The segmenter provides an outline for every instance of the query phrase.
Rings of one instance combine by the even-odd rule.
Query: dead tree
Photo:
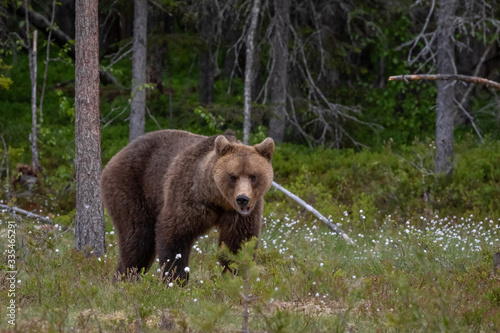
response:
[[[460,0],[431,0],[430,8],[420,33],[412,40],[400,46],[398,49],[409,46],[407,63],[412,67],[416,66],[416,73],[426,70],[430,73],[435,70],[440,75],[450,75],[458,77],[455,61],[455,49],[458,45],[462,48],[468,48],[468,44],[456,39],[457,31],[468,40],[478,34],[488,34],[492,32],[496,36],[500,30],[500,20],[495,18],[495,7],[486,1]],[[454,122],[456,105],[464,112],[473,125],[480,138],[481,136],[479,130],[474,124],[472,116],[468,113],[463,105],[470,92],[470,89],[465,92],[459,103],[456,98],[454,82],[438,81],[437,103],[435,173],[451,175],[453,168]],[[486,48],[485,54],[481,58],[475,72],[477,74],[490,48]],[[456,12],[460,4],[463,14],[458,18]],[[430,30],[432,26],[436,26],[435,30]],[[434,15],[436,24],[432,22]],[[422,1],[416,1],[418,5]]]
[[[454,127],[455,109],[454,101],[455,95],[455,85],[439,80],[437,85],[436,110],[437,115],[436,122],[436,136],[435,140],[436,144],[435,169],[436,174],[442,174],[451,175],[453,166]],[[454,38],[454,34],[455,28],[454,23],[457,0],[439,0],[437,40],[437,70],[438,74],[456,74],[454,51],[455,47]]]

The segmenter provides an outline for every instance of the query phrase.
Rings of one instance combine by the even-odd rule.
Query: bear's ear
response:
[[[254,146],[255,150],[261,155],[270,161],[272,158],[274,151],[275,146],[274,142],[272,138],[268,137],[262,143],[255,145]]]
[[[219,135],[215,140],[215,151],[218,156],[223,156],[230,152],[233,148],[232,144],[228,141],[226,137],[222,135]]]

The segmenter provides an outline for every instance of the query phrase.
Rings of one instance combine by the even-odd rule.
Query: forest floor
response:
[[[500,328],[500,271],[493,268],[493,257],[500,249],[500,220],[482,216],[418,216],[402,221],[395,213],[368,225],[364,212],[359,212],[360,223],[352,223],[352,214],[346,211],[342,220],[338,221],[357,245],[349,245],[319,222],[299,210],[292,214],[277,216],[271,203],[267,210],[258,249],[248,245],[235,260],[239,275],[223,274],[218,262],[217,229],[197,239],[193,247],[190,260],[190,280],[185,287],[159,281],[157,263],[137,281],[115,282],[113,277],[117,263],[117,237],[110,222],[106,221],[107,254],[102,258],[88,258],[74,250],[73,225],[48,224],[0,211],[0,245],[6,254],[15,249],[15,262],[2,261],[0,273],[1,330],[12,329],[15,321],[17,332],[57,331],[150,332],[231,332],[242,331],[243,321],[248,321],[248,332],[398,332],[402,331],[423,332],[445,331],[456,332],[497,332]],[[8,226],[15,224],[15,247],[8,247],[13,234]],[[13,313],[5,304],[15,304],[14,321],[8,316]],[[10,271],[17,271],[13,282]],[[249,309],[249,316],[244,316],[245,308]]]

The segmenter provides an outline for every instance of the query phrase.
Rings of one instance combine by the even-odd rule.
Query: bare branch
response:
[[[123,58],[129,55],[133,50],[131,46],[132,46],[132,39],[131,41],[127,43],[123,46],[119,48],[119,50],[115,53],[104,57],[107,58],[111,58],[111,63],[107,66],[103,67],[103,70],[108,71],[115,64]],[[128,48],[128,50],[124,52],[122,51],[127,48]]]
[[[115,120],[119,117],[124,114],[126,110],[130,107],[130,102],[125,106],[123,107],[121,112],[110,120],[105,123],[102,127],[102,128],[106,128],[108,126]],[[103,117],[104,118],[100,121],[102,122],[105,122],[108,117],[116,110],[120,108],[112,108],[112,109],[108,114],[107,116]]]
[[[42,220],[48,223],[52,223],[52,221],[50,218],[39,215],[22,209],[14,206],[13,207],[7,206],[9,205],[0,204],[0,208],[5,210],[9,212],[10,213],[17,213],[25,215],[28,217],[31,217]]]
[[[454,101],[458,106],[461,111],[465,114],[470,121],[477,134],[481,141],[481,143],[484,143],[484,140],[481,134],[474,121],[474,119],[466,110],[461,103],[459,103],[455,98]]]
[[[413,45],[412,45],[408,54],[408,63],[411,65],[424,54],[429,51],[428,46],[431,45],[434,39],[436,34],[432,34],[431,42],[427,42],[427,40],[425,37],[425,32],[429,23],[431,17],[434,11],[435,4],[435,0],[432,0],[431,8],[429,12],[421,32],[413,41]],[[412,51],[414,50],[421,38],[424,38],[426,42],[426,45],[418,55],[412,60],[411,59]]]
[[[404,81],[406,82],[412,80],[455,80],[467,82],[480,84],[500,91],[500,83],[483,78],[471,76],[451,74],[437,74],[433,75],[427,74],[417,74],[415,75],[403,75],[393,76],[389,77],[389,81]]]
[[[165,13],[169,15],[170,16],[172,16],[172,13],[163,8],[162,6],[155,1],[153,0],[148,0],[148,2],[156,8]]]
[[[161,130],[162,128],[156,119],[152,114],[150,111],[150,110],[147,106],[146,104],[146,109],[148,114],[153,121],[154,121],[158,128],[159,129]]]
[[[486,49],[479,61],[474,72],[473,77],[477,77],[481,68],[485,61],[488,54],[496,43],[496,38],[494,38],[495,41],[491,43],[490,44]],[[463,105],[467,99],[473,88],[473,85],[469,85],[469,86],[466,91],[462,97],[459,104],[463,106]],[[498,36],[498,30],[497,32],[496,36],[497,34]]]

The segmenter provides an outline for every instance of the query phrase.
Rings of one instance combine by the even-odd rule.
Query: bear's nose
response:
[[[249,198],[243,195],[239,195],[236,197],[236,201],[239,206],[243,207],[247,205],[249,201]]]

